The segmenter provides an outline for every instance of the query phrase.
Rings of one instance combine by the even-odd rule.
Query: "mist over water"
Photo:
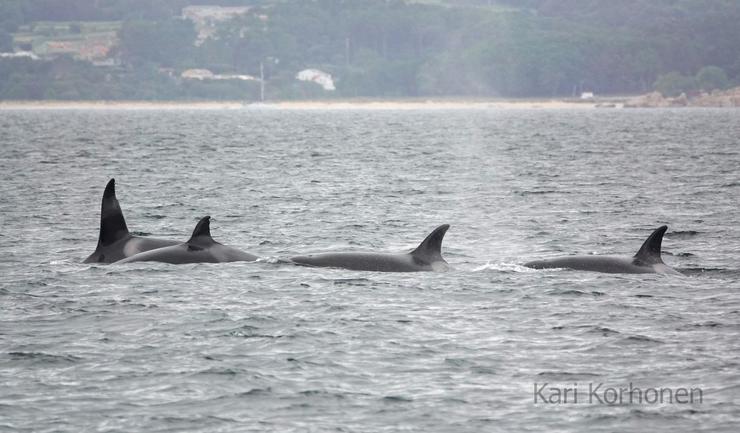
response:
[[[740,112],[733,110],[458,110],[374,111],[226,110],[222,111],[32,110],[0,112],[0,396],[0,426],[10,431],[370,431],[405,429],[415,431],[512,431],[528,429],[600,431],[732,431],[740,421],[740,296],[739,291]],[[213,239],[263,257],[258,263],[175,265],[147,263],[118,266],[80,264],[96,247],[102,190],[112,176],[130,231],[185,242],[201,216],[210,215]],[[442,222],[451,224],[442,249],[452,269],[447,273],[389,274],[289,266],[277,261],[293,254],[344,250],[409,251]],[[534,271],[521,266],[525,261],[569,254],[634,254],[651,231],[664,223],[670,226],[663,243],[663,260],[687,276],[612,275],[561,270]],[[609,405],[582,399],[576,405],[535,402],[534,385],[544,383],[554,387],[622,386],[702,388],[702,403]]]

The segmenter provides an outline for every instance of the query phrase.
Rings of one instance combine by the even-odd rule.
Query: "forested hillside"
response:
[[[667,95],[726,87],[740,82],[740,0],[413,0],[261,0],[3,0],[0,4],[0,62],[0,99],[259,99],[261,77],[267,98],[469,96],[537,97],[570,96],[589,90],[601,94],[640,93],[657,89]],[[297,72],[310,68],[331,74],[337,90],[326,90],[315,83],[295,80]],[[183,9],[191,5],[233,7],[220,10],[184,14]],[[193,80],[185,71],[214,74]]]

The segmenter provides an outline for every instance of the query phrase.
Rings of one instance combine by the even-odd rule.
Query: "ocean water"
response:
[[[736,431],[740,422],[740,110],[274,110],[107,110],[0,110],[0,432],[171,432],[580,431]],[[80,263],[96,246],[101,191],[111,176],[130,229],[140,234],[186,241],[200,216],[211,215],[214,239],[264,257],[257,263],[174,265],[150,263],[114,266]],[[452,270],[444,273],[396,274],[296,267],[278,261],[293,254],[342,250],[409,251],[442,222],[451,224],[442,251]],[[667,223],[663,260],[686,276],[614,275],[562,270],[533,271],[521,266],[525,261],[568,254],[633,254],[654,228]]]

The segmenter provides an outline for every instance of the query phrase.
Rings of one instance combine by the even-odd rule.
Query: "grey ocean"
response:
[[[248,109],[216,111],[0,110],[0,431],[56,432],[431,431],[736,431],[740,420],[740,110],[349,110],[305,111]],[[214,239],[265,258],[257,263],[174,265],[148,263],[120,266],[80,264],[96,247],[101,191],[112,176],[130,229],[140,234],[186,241],[200,216],[211,215]],[[452,269],[447,273],[389,274],[289,266],[277,261],[292,254],[340,250],[409,251],[442,222],[451,224],[442,249]],[[663,260],[687,276],[615,275],[559,270],[533,271],[519,265],[529,260],[574,253],[634,254],[654,228],[667,223]],[[644,401],[601,402],[588,389],[599,385],[597,397],[631,386],[645,391]],[[650,390],[671,390],[673,400],[648,404]],[[565,401],[554,399],[553,389],[578,390]],[[547,383],[546,402],[535,391]],[[694,391],[692,404],[680,391]]]

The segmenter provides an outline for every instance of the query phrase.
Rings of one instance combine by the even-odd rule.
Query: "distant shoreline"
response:
[[[252,102],[236,100],[225,101],[213,100],[192,101],[172,100],[168,101],[124,100],[95,101],[91,100],[68,101],[60,100],[0,100],[0,111],[6,110],[296,110],[300,111],[313,110],[489,110],[525,109],[562,110],[606,108],[618,109],[625,108],[740,108],[740,86],[722,91],[714,91],[689,98],[683,94],[678,97],[663,97],[657,92],[640,95],[620,95],[600,96],[590,99],[568,98],[509,98],[422,98],[395,98],[385,99],[363,98],[302,100],[278,100],[263,102]]]
[[[434,109],[450,110],[463,109],[592,109],[605,104],[613,108],[621,105],[610,101],[588,101],[547,99],[537,100],[533,99],[469,100],[462,99],[416,100],[378,100],[368,99],[366,100],[321,100],[299,101],[271,101],[263,103],[251,103],[239,101],[64,101],[52,100],[30,101],[0,101],[0,110],[104,110],[108,109],[117,110],[226,110],[249,109],[308,110],[347,110],[356,109],[379,110],[411,110]]]

